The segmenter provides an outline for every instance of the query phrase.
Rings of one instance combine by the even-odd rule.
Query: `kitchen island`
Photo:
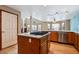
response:
[[[44,32],[43,34],[39,34],[35,33],[36,34],[32,33],[23,33],[18,35],[18,53],[21,54],[48,54],[48,40],[49,42],[48,37],[49,33],[48,32]],[[44,33],[45,33],[46,34],[44,34]]]

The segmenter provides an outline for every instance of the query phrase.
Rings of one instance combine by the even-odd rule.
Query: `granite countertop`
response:
[[[62,32],[72,32],[74,31],[66,30],[43,30],[46,31],[51,32],[55,31]]]
[[[79,34],[79,32],[74,32],[78,34]]]
[[[38,39],[50,34],[50,32],[46,33],[48,34],[42,35],[38,35],[30,34],[29,32],[27,33],[22,33],[17,35],[19,35],[29,37],[34,38],[38,38]]]
[[[48,33],[44,35],[38,35],[30,34],[30,32],[26,33],[23,33],[17,35],[25,36],[33,38],[41,38],[45,36],[50,34],[50,33],[54,31],[52,30],[46,30],[44,31],[48,31]],[[58,30],[58,32],[72,32],[74,31],[70,31]],[[73,32],[78,34],[79,34],[79,32]]]

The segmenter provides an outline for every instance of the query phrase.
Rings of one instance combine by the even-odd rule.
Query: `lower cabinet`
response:
[[[78,38],[77,42],[78,44],[78,48],[77,48],[79,52],[79,35],[78,33]]]
[[[75,37],[74,44],[75,48],[79,51],[79,34],[77,33],[75,33]]]
[[[69,44],[73,44],[74,42],[75,37],[75,33],[71,32],[67,32],[67,41]]]
[[[77,50],[78,48],[78,35],[75,33],[74,45]]]
[[[18,39],[18,53],[25,54],[27,53],[28,54],[36,53],[37,55],[39,52],[39,40],[36,39],[36,40],[32,38],[32,41],[31,38],[19,36]]]
[[[38,39],[32,38],[33,39],[29,38],[31,39],[31,43],[29,40],[30,44],[30,50],[32,54],[39,54],[40,52],[40,46],[39,48],[40,44],[40,41]]]
[[[79,33],[71,32],[65,32],[59,31],[61,32],[51,32],[49,39],[50,37],[50,41],[57,42],[65,43],[70,44],[72,44],[79,52]]]
[[[58,40],[58,32],[51,32],[49,37],[50,41],[54,41],[57,42]]]
[[[50,41],[56,42],[60,42],[65,43],[73,44],[74,40],[74,35],[76,35],[72,32],[64,32],[60,31],[58,32],[51,32],[49,37]]]
[[[30,50],[31,49],[30,45],[28,41],[29,38],[25,38],[25,37],[18,36],[18,53],[23,53],[24,55],[27,51],[28,54],[31,53]]]
[[[27,37],[25,36],[18,36],[18,53],[21,54],[47,54],[48,52],[48,38],[46,37],[44,37],[40,39]]]

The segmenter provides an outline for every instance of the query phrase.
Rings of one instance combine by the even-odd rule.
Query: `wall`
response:
[[[79,22],[79,12],[77,11],[73,13],[71,20],[71,31],[73,31],[78,32],[78,28]]]
[[[65,21],[65,30],[70,30],[70,26],[71,28],[70,24],[70,20],[66,20],[68,21]]]
[[[48,24],[52,25],[51,26],[50,28],[52,29],[52,26],[53,22],[50,22],[40,21],[34,18],[32,18],[32,24],[39,25],[40,24],[41,26],[41,30],[44,31],[44,30],[48,30]],[[59,22],[59,21],[55,23],[60,23],[60,26],[62,22],[65,22],[65,26],[64,30],[70,30],[70,20],[65,20],[67,21],[63,21]],[[30,24],[30,19],[26,18],[25,21],[26,25]],[[60,29],[61,31],[62,26]]]
[[[21,25],[22,27],[21,15],[20,11],[18,11],[14,9],[4,5],[0,5],[0,9],[2,9],[13,13],[18,14],[18,33],[21,33]]]

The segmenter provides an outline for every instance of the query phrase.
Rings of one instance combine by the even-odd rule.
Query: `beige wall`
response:
[[[18,11],[14,9],[4,5],[0,5],[0,9],[2,9],[13,13],[18,14],[18,33],[21,33],[22,22],[21,19],[21,15],[20,11]]]

